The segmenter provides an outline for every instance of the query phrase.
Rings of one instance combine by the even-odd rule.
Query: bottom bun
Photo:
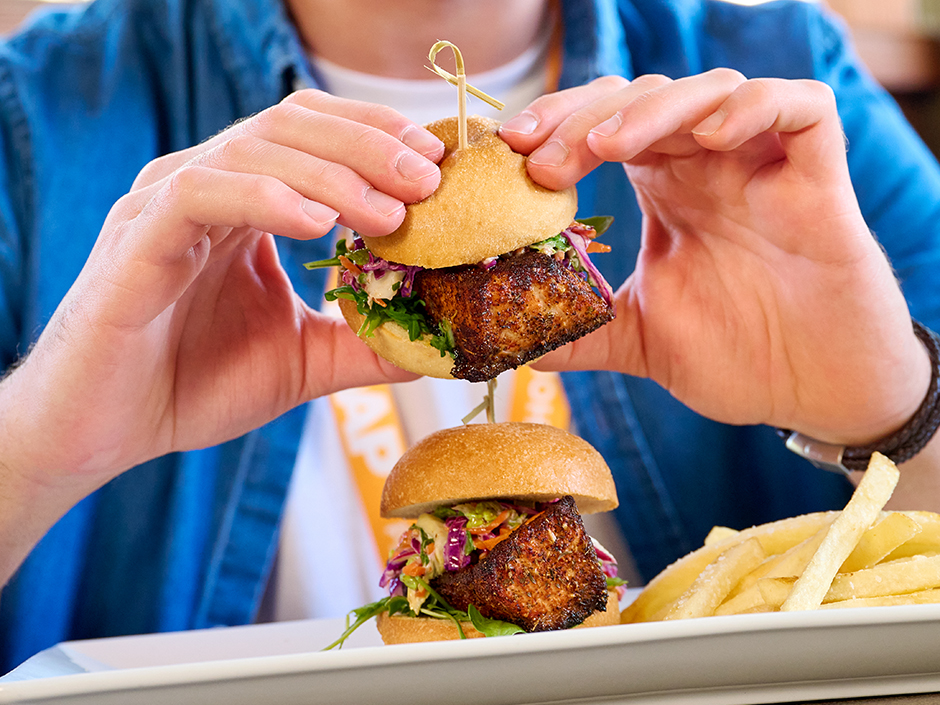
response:
[[[398,644],[461,639],[456,625],[451,620],[426,617],[389,616],[387,612],[377,616],[376,626],[385,644]],[[620,623],[620,616],[617,592],[611,589],[608,593],[608,602],[606,611],[595,611],[582,623],[574,628],[614,625]],[[470,622],[460,622],[465,638],[477,638],[485,636],[477,631]]]
[[[446,353],[443,357],[439,350],[430,345],[424,337],[411,342],[405,328],[393,322],[386,322],[378,327],[371,336],[364,336],[360,338],[378,355],[402,369],[427,376],[445,379],[452,379],[453,357]],[[338,299],[339,307],[347,323],[353,330],[358,332],[365,318],[357,309],[355,302],[348,299]]]

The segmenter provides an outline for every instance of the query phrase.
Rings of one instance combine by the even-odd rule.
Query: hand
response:
[[[693,409],[716,420],[735,424],[764,423],[795,429],[829,442],[864,443],[882,437],[904,424],[922,401],[930,379],[927,354],[913,333],[907,307],[888,262],[860,214],[847,169],[844,138],[831,89],[817,81],[748,80],[731,70],[718,70],[676,81],[649,75],[631,82],[611,77],[542,98],[504,126],[501,135],[516,150],[529,155],[528,170],[535,180],[551,189],[569,186],[603,161],[621,161],[635,189],[644,216],[641,249],[635,271],[617,292],[618,315],[613,323],[545,358],[545,366],[570,369],[603,368],[652,378]]]
[[[346,325],[314,312],[296,295],[278,260],[272,233],[300,240],[325,236],[337,222],[376,236],[395,230],[404,215],[404,203],[423,199],[437,187],[443,145],[432,135],[390,109],[337,99],[316,91],[303,91],[192,149],[156,160],[142,171],[131,191],[115,205],[83,270],[24,363],[0,385],[0,407],[16,408],[16,413],[0,414],[6,474],[19,473],[47,486],[68,480],[80,495],[129,467],[167,452],[203,447],[235,437],[314,397],[346,387],[414,377],[377,359]]]

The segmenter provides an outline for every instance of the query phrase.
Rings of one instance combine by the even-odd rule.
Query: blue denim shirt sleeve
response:
[[[29,228],[29,217],[32,186],[32,175],[29,165],[30,147],[25,115],[19,103],[16,86],[9,68],[0,53],[0,374],[21,355],[22,312],[25,301],[25,270],[26,256],[23,232]]]

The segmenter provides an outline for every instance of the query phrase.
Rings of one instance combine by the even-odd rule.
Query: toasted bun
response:
[[[494,498],[545,501],[566,495],[574,496],[580,513],[586,514],[613,509],[618,503],[615,486],[608,466],[600,454],[583,439],[552,426],[540,424],[506,422],[474,424],[442,430],[428,436],[407,450],[393,468],[385,482],[381,503],[381,516],[413,518],[439,505]]]
[[[453,367],[453,358],[449,355],[441,356],[440,351],[433,347],[426,340],[420,339],[411,341],[405,328],[393,322],[388,321],[376,329],[371,336],[360,337],[376,354],[403,369],[427,376],[446,379],[453,379],[450,372]],[[365,317],[358,312],[355,302],[345,299],[338,299],[339,307],[348,325],[357,332],[360,328]]]
[[[445,143],[445,155],[440,164],[442,178],[439,188],[425,200],[407,207],[404,221],[396,231],[385,237],[363,237],[367,247],[375,254],[389,261],[429,268],[438,268],[474,263],[556,235],[570,225],[577,211],[577,196],[575,187],[555,192],[538,185],[527,174],[525,156],[512,151],[497,133],[498,121],[477,116],[468,116],[468,148],[458,151],[458,125],[456,116],[431,123],[426,128]]]
[[[432,641],[456,640],[461,637],[456,626],[451,620],[424,617],[389,616],[386,612],[377,616],[376,625],[385,644],[396,644]],[[608,592],[608,602],[606,611],[595,611],[581,624],[573,628],[593,627],[619,624],[620,617],[618,600],[616,591],[612,590]],[[460,622],[466,638],[480,638],[484,636],[481,632],[477,631],[470,622]]]

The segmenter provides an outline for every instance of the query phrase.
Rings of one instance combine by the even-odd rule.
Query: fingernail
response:
[[[524,135],[532,135],[540,123],[536,115],[527,111],[525,111],[509,120],[501,126],[500,131],[512,132]]]
[[[404,207],[402,202],[386,194],[371,187],[367,187],[364,193],[364,198],[371,207],[381,215],[387,217],[392,215]]]
[[[615,115],[593,128],[590,132],[606,138],[612,136],[619,130],[622,125],[622,117],[618,114]]]
[[[318,202],[307,199],[302,203],[302,207],[307,216],[319,225],[331,225],[337,220],[340,214],[332,208]]]
[[[724,112],[718,111],[708,117],[691,130],[693,134],[703,136],[708,136],[712,135],[718,131],[725,120]]]
[[[412,149],[421,154],[426,156],[439,154],[443,148],[443,143],[438,138],[428,131],[417,126],[409,126],[403,132],[400,137],[401,141]]]
[[[535,165],[557,167],[563,165],[567,159],[570,151],[568,147],[559,140],[552,140],[533,153],[527,160]]]
[[[428,160],[418,155],[411,152],[404,152],[399,157],[395,164],[396,168],[402,176],[410,181],[419,181],[433,175],[438,171],[438,167]]]

